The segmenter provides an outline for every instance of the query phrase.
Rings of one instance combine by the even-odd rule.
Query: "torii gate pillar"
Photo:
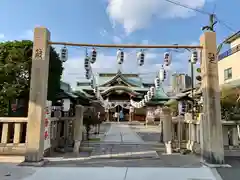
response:
[[[201,55],[201,68],[202,86],[201,84],[203,95],[203,111],[204,117],[202,123],[203,132],[202,136],[203,136],[202,152],[202,156],[205,161],[210,164],[224,164],[224,154],[223,139],[221,119],[220,93],[219,85],[218,72],[218,61],[216,51],[217,53],[216,40],[216,32],[205,32],[200,38],[200,45],[203,47]]]
[[[49,58],[50,54],[50,46],[47,44],[50,39],[50,33],[45,27],[39,27],[34,29],[34,37],[32,62],[31,77],[30,87],[29,104],[28,113],[27,136],[27,148],[25,158],[25,163],[38,163],[42,162],[43,158],[44,148],[44,130],[45,110],[47,97],[48,85]]]

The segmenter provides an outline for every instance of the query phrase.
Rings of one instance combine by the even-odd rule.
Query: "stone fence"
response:
[[[55,150],[56,148],[61,147],[68,145],[77,145],[78,147],[73,147],[77,150],[79,148],[82,139],[83,125],[83,106],[79,106],[76,110],[76,114],[75,117],[53,117],[49,118],[50,127],[50,131],[48,135],[50,142],[49,148],[46,149],[44,153],[47,155]],[[25,155],[27,148],[27,129],[28,117],[0,117],[0,155]]]
[[[201,113],[197,120],[192,120],[192,116],[191,113],[186,113],[185,116],[175,117],[172,118],[172,134],[173,142],[175,142],[176,147],[179,143],[179,139],[181,142],[181,146],[190,150],[192,150],[198,152],[200,151],[200,147],[202,134],[205,130],[201,131],[201,124],[202,118]],[[222,120],[223,136],[223,140],[225,151],[233,149],[236,150],[240,149],[240,140],[238,136],[238,125],[240,125],[240,121],[228,121]]]

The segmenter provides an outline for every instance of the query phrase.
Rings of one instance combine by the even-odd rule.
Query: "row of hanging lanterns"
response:
[[[89,53],[86,53],[86,58],[85,56],[84,63],[84,67],[86,72],[85,73],[86,80],[87,79],[91,79],[92,77],[92,71],[91,64],[94,64],[96,62],[97,56],[97,52],[95,48],[93,48],[91,52],[91,54],[89,57],[87,54]]]
[[[145,53],[143,49],[141,49],[137,54],[137,62],[139,66],[143,66],[145,61]],[[125,58],[123,50],[119,49],[117,52],[117,63],[119,64],[123,64],[124,60],[124,56]],[[171,63],[171,54],[169,52],[165,52],[167,53],[164,53],[164,64],[165,66],[169,66]]]
[[[154,97],[156,89],[154,88],[156,87],[151,87],[150,89],[141,101],[137,102],[132,100],[130,100],[131,106],[135,108],[141,108],[145,106],[146,104],[147,103]]]
[[[137,57],[138,65],[140,66],[144,65],[145,58],[145,54],[143,49],[142,49],[137,53]],[[62,62],[66,62],[68,59],[68,50],[66,46],[64,46],[60,51],[60,58]],[[164,65],[166,66],[170,66],[171,64],[172,56],[170,52],[165,52],[164,55]],[[88,56],[90,64],[94,64],[96,62],[97,56],[97,52],[95,48],[93,48],[91,52],[91,54],[89,58]],[[117,60],[118,64],[122,64],[124,61],[124,54],[123,50],[119,49],[117,52]],[[195,49],[192,53],[191,57],[191,61],[192,63],[196,63],[198,60],[198,53]]]

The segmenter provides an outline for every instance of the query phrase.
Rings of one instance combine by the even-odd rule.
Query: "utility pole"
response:
[[[214,14],[210,14],[209,17],[209,25],[202,27],[202,31],[206,30],[210,31],[215,32],[214,28],[217,23],[218,22],[214,19],[216,19],[216,15]]]
[[[194,63],[191,62],[191,58],[189,61],[191,68],[191,87],[192,101],[192,119],[194,119],[194,105],[195,105],[193,96],[194,90]]]

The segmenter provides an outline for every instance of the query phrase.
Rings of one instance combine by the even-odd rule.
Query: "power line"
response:
[[[209,15],[214,14],[212,13],[205,11],[195,8],[189,6],[185,4],[180,3],[180,2],[169,0],[165,0],[165,1],[178,6],[191,10],[192,10],[199,13],[206,15]],[[223,25],[225,27],[229,30],[233,32],[236,32],[236,30],[235,30],[231,27],[225,22],[217,17],[215,13],[214,15],[216,20],[217,20],[219,24]],[[216,5],[216,3],[214,8],[215,10]]]
[[[206,11],[201,10],[196,8],[191,7],[185,4],[180,3],[180,2],[169,0],[165,0],[165,1],[178,6],[191,10],[192,10],[199,13],[206,15],[209,15],[212,14]]]
[[[229,30],[233,32],[236,32],[236,30],[235,30],[231,27],[225,22],[221,20],[216,16],[215,17],[216,19],[219,23],[220,24],[227,28]]]

